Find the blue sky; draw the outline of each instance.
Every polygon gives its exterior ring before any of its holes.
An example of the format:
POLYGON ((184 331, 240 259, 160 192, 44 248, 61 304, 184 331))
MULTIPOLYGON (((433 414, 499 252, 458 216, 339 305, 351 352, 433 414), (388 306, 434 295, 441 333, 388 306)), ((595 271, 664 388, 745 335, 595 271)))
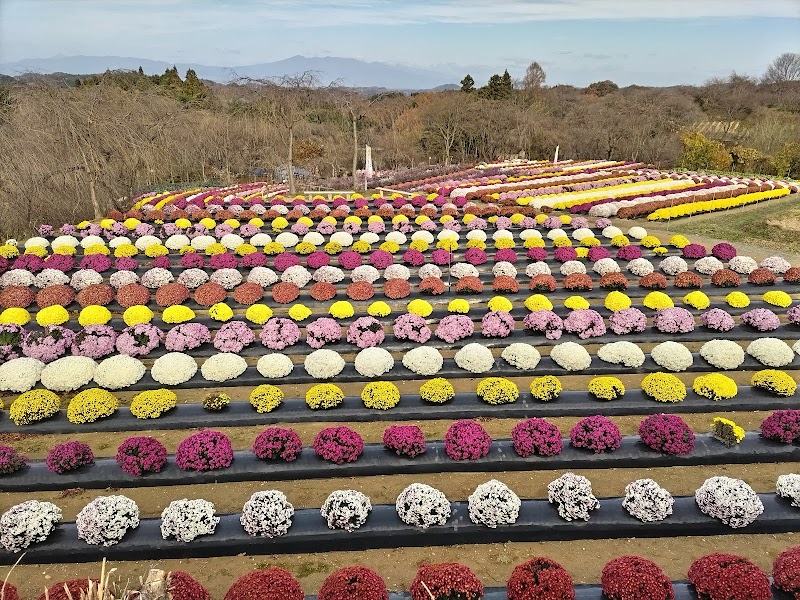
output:
POLYGON ((700 83, 708 77, 736 72, 759 75, 776 55, 788 51, 800 52, 800 0, 282 0, 0 0, 0 63, 59 55, 112 55, 222 66, 233 66, 274 61, 294 55, 348 57, 438 69, 450 73, 489 73, 506 69, 519 78, 530 61, 538 60, 548 73, 548 83, 583 84, 609 78, 623 85, 632 83, 653 84, 700 83))

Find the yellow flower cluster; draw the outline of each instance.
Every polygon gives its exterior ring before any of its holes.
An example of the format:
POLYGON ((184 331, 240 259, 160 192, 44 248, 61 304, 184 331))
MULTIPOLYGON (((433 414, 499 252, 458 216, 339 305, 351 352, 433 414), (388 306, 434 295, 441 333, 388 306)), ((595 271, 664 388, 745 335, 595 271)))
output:
POLYGON ((543 239, 536 237, 530 237, 524 241, 523 247, 527 249, 536 248, 545 248, 545 243, 543 239))
POLYGON ((221 243, 217 242, 211 244, 206 248, 205 253, 207 256, 211 256, 225 253, 228 249, 221 243))
POLYGON ((312 313, 312 312, 309 308, 302 304, 295 304, 289 309, 288 314, 291 319, 295 321, 302 321, 308 318, 312 313))
POLYGON ((630 245, 630 240, 624 235, 615 235, 611 240, 611 246, 619 248, 624 247, 630 245))
POLYGON ((625 388, 621 380, 615 377, 608 376, 594 377, 588 384, 588 391, 598 399, 606 401, 613 400, 622 397, 625 393, 625 388))
POLYGON ((356 252, 360 254, 366 254, 372 252, 372 246, 367 242, 363 240, 358 240, 352 244, 351 249, 356 252))
POLYGON ((552 310, 553 306, 551 301, 545 296, 541 294, 534 294, 525 299, 525 308, 532 312, 539 310, 552 310))
POLYGON ((553 240, 553 245, 555 248, 564 247, 570 247, 573 245, 571 240, 567 236, 562 236, 553 240))
POLYGON ((788 293, 778 290, 766 292, 763 296, 763 300, 768 304, 782 308, 788 308, 792 303, 792 298, 788 293))
POLYGON ((489 310, 494 311, 502 311, 509 312, 513 309, 513 303, 506 298, 502 296, 495 296, 489 300, 488 305, 489 310))
POLYGON ((766 200, 782 197, 789 194, 790 190, 786 188, 779 188, 771 190, 740 195, 736 197, 723 199, 693 202, 656 210, 648 215, 647 219, 652 221, 673 219, 703 213, 708 213, 747 205, 766 200))
POLYGON ((230 396, 228 394, 221 392, 212 392, 203 397, 202 404, 204 409, 211 411, 220 411, 230 404, 231 400, 230 396))
POLYGON ((177 403, 177 396, 173 391, 163 388, 161 389, 144 391, 136 395, 132 400, 130 408, 131 413, 136 417, 140 419, 147 419, 158 418, 164 413, 175 407, 177 403))
POLYGON ((285 249, 280 243, 274 242, 270 242, 263 247, 263 252, 268 255, 275 255, 283 253, 285 249))
POLYGON ((466 314, 470 311, 470 306, 468 301, 464 299, 453 299, 448 304, 448 311, 452 313, 462 314, 466 314))
POLYGON ((222 303, 217 303, 211 306, 209 310, 209 317, 214 320, 218 321, 225 322, 231 319, 234 315, 233 311, 227 304, 220 302, 222 303))
POLYGON ((25 425, 40 421, 51 417, 59 411, 61 406, 61 402, 58 395, 48 390, 36 389, 24 393, 17 397, 11 405, 10 410, 10 417, 16 425, 25 425))
POLYGON ((353 307, 350 302, 346 301, 337 301, 332 304, 329 310, 329 314, 335 318, 340 319, 350 318, 354 315, 354 311, 353 307))
POLYGON ((377 317, 385 317, 391 314, 391 308, 386 302, 382 301, 375 301, 368 307, 367 311, 370 316, 377 317))
POLYGON ((719 417, 715 417, 712 422, 712 428, 711 430, 713 437, 728 446, 734 446, 743 440, 745 436, 745 432, 743 428, 737 425, 734 421, 719 417))
POLYGON ((162 319, 165 323, 172 324, 178 324, 188 322, 195 318, 195 312, 189 307, 182 305, 174 305, 164 309, 162 315, 162 319))
POLYGON ((40 310, 36 316, 37 323, 42 327, 50 325, 61 325, 69 320, 69 313, 63 306, 57 305, 53 305, 40 310))
POLYGON ((779 396, 789 397, 795 394, 797 387, 795 380, 790 375, 783 371, 771 369, 766 369, 753 374, 751 378, 751 386, 764 390, 779 396))
POLYGON ((495 249, 510 249, 515 248, 516 244, 512 238, 501 238, 495 241, 495 249))
POLYGON ((578 310, 587 309, 590 307, 590 303, 586 299, 581 296, 571 296, 564 300, 564 306, 569 309, 574 310, 578 310))
POLYGON ((286 219, 282 217, 278 217, 273 219, 271 223, 271 227, 274 231, 279 232, 283 230, 290 225, 286 219))
POLYGON ((409 246, 410 249, 415 250, 421 252, 425 252, 429 249, 429 245, 427 241, 420 239, 412 240, 409 246))
POLYGON ((750 305, 750 299, 744 292, 734 291, 729 293, 726 297, 726 301, 728 305, 734 308, 744 308, 750 305))
POLYGON ((138 255, 138 250, 135 245, 129 243, 125 243, 117 247, 114 251, 114 255, 116 258, 127 257, 132 257, 138 255))
POLYGON ((534 378, 530 384, 530 390, 534 399, 545 402, 555 400, 559 396, 562 391, 562 387, 560 382, 557 377, 550 375, 534 378))
POLYGON ((27 310, 23 308, 7 308, 0 313, 0 324, 14 324, 23 326, 30 322, 31 316, 27 310))
POLYGON ((296 254, 303 255, 307 255, 312 253, 316 250, 316 246, 309 242, 299 242, 295 247, 296 254))
POLYGON ((420 387, 420 395, 423 400, 431 403, 442 404, 454 398, 455 394, 454 388, 450 382, 443 378, 435 378, 423 383, 420 387))
POLYGON ((685 236, 681 235, 674 235, 669 238, 668 244, 673 246, 677 248, 682 249, 691 242, 685 236))
POLYGON ((640 240, 640 245, 646 248, 652 249, 661 245, 660 240, 655 236, 651 235, 647 235, 640 240))
POLYGON ((614 312, 615 312, 627 309, 631 307, 631 300, 627 295, 619 291, 612 291, 607 294, 604 304, 605 308, 614 312))
POLYGON ((713 373, 696 377, 693 383, 693 390, 697 394, 715 401, 729 399, 735 397, 738 391, 737 385, 734 380, 727 376, 719 373, 713 373))
POLYGON ((155 258, 160 256, 164 256, 169 254, 169 250, 165 246, 161 244, 152 244, 145 249, 145 255, 150 258, 155 258))
POLYGON ((324 247, 324 251, 329 255, 336 255, 342 252, 343 248, 339 242, 333 241, 329 241, 324 247))
POLYGON ((400 246, 397 242, 391 241, 384 241, 379 247, 379 249, 392 254, 397 254, 400 250, 400 246))
POLYGON ((0 257, 4 258, 9 259, 15 258, 19 256, 19 251, 17 247, 8 244, 0 245, 0 257))
POLYGON ((595 247, 601 245, 601 241, 597 238, 593 236, 587 236, 581 240, 581 246, 587 248, 595 247))
POLYGON ((264 384, 258 386, 251 391, 249 398, 251 405, 255 408, 258 413, 263 413, 270 412, 277 408, 281 403, 284 397, 283 392, 277 387, 272 385, 264 384))
POLYGON ((140 305, 135 305, 126 309, 123 314, 123 320, 128 326, 132 326, 138 324, 150 322, 153 318, 154 314, 152 310, 146 306, 140 305))
POLYGON ((333 384, 316 384, 306 392, 306 403, 313 410, 334 408, 343 402, 344 395, 341 389, 337 386, 333 384))
POLYGON ((67 409, 67 417, 70 422, 76 424, 91 423, 111 415, 116 411, 119 405, 118 399, 111 393, 106 390, 98 388, 92 388, 78 393, 70 402, 67 409))
POLYGON ((83 308, 80 313, 78 320, 80 325, 84 327, 91 325, 103 325, 109 322, 112 317, 111 312, 105 306, 95 305, 90 305, 83 308))
POLYGON ((710 306, 710 301, 706 294, 699 290, 695 290, 687 294, 683 299, 683 303, 694 308, 704 310, 710 306))
POLYGON ((485 402, 492 405, 497 405, 515 402, 519 396, 519 391, 517 385, 511 381, 507 379, 499 377, 488 377, 479 382, 477 388, 477 395, 485 402))
POLYGON ((643 392, 655 400, 661 402, 679 402, 684 400, 687 393, 685 384, 676 376, 670 373, 656 372, 645 376, 642 380, 641 385, 643 392))
POLYGON ((467 241, 466 248, 477 248, 483 250, 485 250, 487 246, 483 240, 475 239, 471 239, 467 241))
POLYGON ((419 316, 424 318, 429 316, 433 311, 433 309, 430 303, 424 300, 420 299, 415 299, 408 303, 407 308, 408 312, 419 316))
POLYGON ((251 244, 247 243, 244 243, 237 246, 234 251, 236 255, 240 256, 244 256, 258 252, 257 248, 251 244))
POLYGON ((42 258, 46 258, 48 254, 46 248, 39 246, 31 246, 26 248, 24 254, 33 254, 42 258))
POLYGON ((385 410, 390 409, 397 405, 400 400, 400 392, 396 385, 390 382, 370 382, 362 389, 361 398, 366 408, 385 410))
POLYGON ((273 312, 271 308, 264 304, 257 303, 248 307, 245 314, 246 319, 255 324, 262 325, 268 321, 273 316, 273 312))
POLYGON ((109 249, 103 244, 92 244, 84 249, 84 255, 90 255, 101 254, 107 256, 110 254, 109 249))
POLYGON ((664 256, 668 253, 668 249, 662 246, 658 246, 652 249, 655 255, 660 256, 664 256))
POLYGON ((451 238, 444 238, 446 239, 439 240, 436 245, 436 248, 446 250, 452 252, 456 251, 458 248, 458 243, 455 239, 451 238))
POLYGON ((665 293, 658 291, 652 291, 647 294, 643 300, 643 306, 655 310, 674 307, 674 304, 671 298, 665 293))

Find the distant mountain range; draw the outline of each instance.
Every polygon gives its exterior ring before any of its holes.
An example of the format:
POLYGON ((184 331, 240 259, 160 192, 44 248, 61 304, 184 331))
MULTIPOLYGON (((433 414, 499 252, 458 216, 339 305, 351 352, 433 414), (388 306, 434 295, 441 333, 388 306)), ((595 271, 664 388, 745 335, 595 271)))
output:
MULTIPOLYGON (((16 76, 29 72, 45 74, 54 73, 89 74, 101 73, 107 70, 135 70, 141 67, 148 74, 159 74, 175 65, 182 76, 188 68, 194 69, 200 78, 223 83, 242 77, 263 78, 291 75, 309 71, 315 72, 319 80, 326 85, 335 81, 344 86, 365 88, 370 87, 397 90, 413 90, 449 87, 457 87, 451 82, 459 81, 467 71, 460 73, 458 67, 448 65, 429 69, 377 62, 367 62, 351 58, 294 56, 280 61, 228 67, 211 66, 191 63, 176 63, 129 57, 107 56, 59 56, 49 58, 25 59, 15 62, 0 63, 0 74, 16 76)), ((476 81, 483 80, 485 73, 472 73, 476 81)))

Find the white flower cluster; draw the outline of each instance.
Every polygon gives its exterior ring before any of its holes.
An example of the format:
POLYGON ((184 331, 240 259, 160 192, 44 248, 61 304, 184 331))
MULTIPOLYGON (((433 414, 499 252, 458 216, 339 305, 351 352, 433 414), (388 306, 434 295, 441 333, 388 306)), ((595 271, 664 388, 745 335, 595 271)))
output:
POLYGON ((770 256, 762 261, 759 266, 770 270, 777 275, 783 275, 787 270, 791 268, 791 264, 786 260, 779 256, 770 256))
POLYGON ((511 262, 503 261, 495 263, 492 269, 492 273, 495 277, 500 276, 504 276, 517 277, 517 270, 511 262))
POLYGON ((79 245, 79 241, 76 237, 69 235, 62 235, 55 238, 52 243, 52 248, 57 248, 60 246, 69 246, 75 248, 79 245))
POLYGON ((541 358, 540 354, 534 346, 526 343, 512 343, 503 350, 501 357, 509 364, 519 370, 530 371, 534 370, 539 363, 541 358))
POLYGON ((329 241, 339 243, 344 249, 352 245, 354 240, 352 235, 346 232, 342 231, 337 231, 330 236, 329 241))
POLYGON ((753 489, 743 480, 722 476, 708 478, 695 493, 695 499, 698 506, 703 513, 718 519, 733 528, 745 527, 754 521, 764 510, 763 503, 753 489))
POLYGON ((361 350, 355 357, 354 365, 357 372, 363 376, 371 378, 378 377, 392 370, 395 361, 390 352, 382 348, 376 347, 371 347, 361 350))
POLYGON ((443 365, 443 358, 440 352, 435 348, 424 346, 418 346, 405 353, 402 360, 402 365, 416 374, 426 376, 433 375, 439 372, 443 365))
POLYGON ((242 275, 238 269, 232 268, 224 268, 216 270, 212 273, 209 279, 212 282, 221 285, 224 289, 228 291, 232 290, 241 283, 242 283, 243 279, 242 275))
POLYGON ((791 506, 800 508, 800 475, 792 473, 790 474, 780 475, 777 480, 776 487, 776 492, 778 496, 789 499, 791 499, 791 506))
POLYGON ((748 256, 734 256, 729 262, 728 267, 735 272, 741 275, 748 275, 758 267, 758 263, 752 258, 748 256))
POLYGON ((55 285, 69 285, 70 279, 66 274, 59 270, 47 268, 41 271, 36 275, 34 283, 36 287, 40 289, 55 285))
POLYGON ((630 228, 627 235, 633 239, 640 240, 646 237, 647 233, 646 229, 639 226, 635 226, 630 228))
POLYGON ((62 510, 57 506, 49 502, 42 502, 35 500, 30 500, 13 506, 0 517, 0 544, 8 551, 18 553, 33 544, 45 541, 62 519, 62 510))
POLYGON ((217 241, 213 236, 209 235, 201 235, 196 237, 191 240, 191 246, 195 249, 201 251, 205 251, 206 249, 217 241))
MULTIPOLYGON (((143 252, 150 246, 161 244, 161 239, 153 235, 145 235, 136 240, 135 245, 138 250, 143 252)), ((100 244, 105 245, 104 241, 99 236, 87 236, 81 240, 80 244, 84 249, 90 245, 100 244)))
POLYGON ((609 225, 602 230, 602 236, 610 240, 614 238, 614 237, 623 235, 622 231, 617 226, 609 225))
POLYGON ((470 343, 459 350, 455 355, 454 360, 458 367, 467 371, 474 373, 483 373, 491 370, 494 366, 495 361, 490 349, 479 343, 470 343))
POLYGON ((590 517, 590 511, 599 508, 600 504, 592 491, 591 482, 585 477, 569 472, 548 484, 548 502, 558 504, 558 512, 561 517, 568 521, 579 519, 588 521, 590 517))
POLYGON ((253 267, 247 277, 247 281, 251 283, 256 283, 263 288, 266 288, 272 285, 278 281, 278 276, 273 270, 266 267, 253 267))
POLYGON ((22 393, 32 389, 37 383, 45 366, 45 364, 37 359, 26 357, 21 357, 9 361, 0 365, 0 390, 22 393))
POLYGON ((211 381, 222 382, 237 378, 247 370, 247 364, 244 358, 235 353, 218 353, 207 358, 201 367, 201 373, 205 380, 211 381))
POLYGON ((303 236, 302 241, 304 242, 313 244, 315 246, 321 246, 325 244, 325 239, 323 235, 318 232, 310 231, 303 236))
POLYGON ((295 284, 300 288, 302 288, 310 282, 312 278, 311 273, 304 267, 300 265, 293 265, 284 271, 281 276, 281 281, 295 284))
POLYGON ((652 264, 648 259, 642 258, 636 258, 627 263, 627 270, 633 275, 640 277, 650 274, 654 272, 654 268, 652 264))
POLYGON ((251 535, 271 538, 285 535, 291 527, 294 514, 294 508, 283 493, 277 490, 256 491, 244 505, 240 518, 240 522, 246 532, 251 535))
POLYGON ((288 376, 292 371, 294 366, 289 356, 279 353, 271 353, 262 356, 259 360, 256 367, 259 373, 265 378, 278 379, 288 376))
POLYGON ((620 268, 614 259, 610 258, 602 258, 594 263, 593 268, 594 272, 601 276, 611 273, 620 272, 620 268))
POLYGON ((385 280, 396 279, 409 280, 411 276, 411 272, 405 265, 399 264, 392 264, 384 270, 383 276, 385 280))
POLYGON ((168 237, 164 242, 164 246, 170 250, 176 251, 186 246, 190 245, 191 241, 187 235, 183 234, 175 234, 168 237))
POLYGON ((220 239, 220 243, 224 245, 228 250, 233 250, 245 242, 241 236, 231 233, 223 235, 220 239))
POLYGON ((304 367, 307 373, 315 379, 330 379, 336 376, 344 369, 345 363, 344 359, 335 351, 323 348, 314 351, 305 358, 304 367))
POLYGON ((263 233, 258 233, 250 238, 249 243, 256 247, 263 247, 272 242, 271 236, 267 234, 263 233))
POLYGON ((568 237, 563 229, 559 228, 551 229, 547 234, 547 238, 552 241, 553 240, 564 237, 568 237))
POLYGON ((691 367, 693 363, 693 357, 691 351, 683 345, 679 343, 671 341, 667 341, 653 347, 650 354, 654 362, 661 367, 669 371, 678 372, 684 371, 691 367))
POLYGON ((725 370, 733 370, 738 369, 744 361, 745 357, 745 353, 741 346, 730 340, 710 340, 701 347, 699 353, 701 357, 714 367, 725 370))
POLYGON ((275 241, 281 245, 285 248, 290 248, 296 246, 299 242, 299 237, 295 234, 291 232, 285 231, 276 236, 275 241))
POLYGON ((369 283, 373 283, 380 278, 380 273, 376 268, 371 265, 361 265, 352 270, 351 275, 351 280, 354 282, 359 282, 364 281, 369 283))
POLYGON ((41 373, 41 382, 47 389, 57 392, 67 392, 76 390, 88 384, 93 378, 98 364, 92 358, 77 356, 65 356, 46 365, 41 373))
POLYGON ((119 495, 98 497, 85 506, 77 515, 76 522, 78 537, 93 545, 111 546, 121 541, 128 529, 136 528, 139 524, 139 508, 133 500, 125 496, 119 495))
POLYGON ((594 232, 589 228, 583 227, 585 228, 580 228, 573 231, 572 236, 574 240, 581 241, 589 237, 594 237, 594 232))
POLYGON ((436 265, 431 263, 426 263, 419 268, 418 272, 418 276, 420 279, 429 278, 441 278, 442 274, 442 270, 436 265))
POLYGON ((479 273, 476 267, 469 263, 464 263, 462 262, 453 264, 450 268, 450 273, 453 278, 460 279, 469 276, 478 277, 479 273))
POLYGON ((678 275, 678 274, 689 270, 687 263, 681 256, 669 256, 661 261, 658 268, 668 275, 673 276, 678 275))
POLYGON ((753 357, 764 365, 772 367, 784 367, 791 364, 794 359, 794 352, 790 346, 781 340, 776 338, 760 338, 750 342, 746 350, 747 354, 753 357))
POLYGON ((497 480, 491 480, 478 486, 468 499, 469 514, 472 522, 492 528, 502 525, 509 525, 515 523, 518 518, 521 505, 520 499, 508 486, 497 480))
POLYGON ((134 271, 116 271, 110 275, 109 282, 112 287, 117 290, 125 285, 139 282, 140 280, 139 276, 134 271))
POLYGON ((571 260, 563 263, 560 268, 560 272, 564 277, 574 274, 586 274, 586 269, 585 265, 581 262, 576 260, 571 260))
MULTIPOLYGON (((150 289, 157 289, 174 281, 174 277, 170 271, 164 268, 155 267, 146 271, 141 277, 141 284, 150 289)), ((73 281, 77 275, 83 271, 78 271, 73 277, 73 281)), ((97 283, 102 283, 102 277, 100 277, 100 281, 97 283)))
POLYGON ((372 508, 369 498, 361 492, 354 490, 336 490, 329 495, 323 504, 320 511, 322 516, 327 522, 329 529, 342 529, 351 532, 362 526, 366 521, 372 508))
MULTIPOLYGON (((17 286, 29 287, 35 285, 35 275, 24 269, 12 269, 3 274, 0 280, 2 283, 2 287, 17 286)), ((93 270, 92 273, 97 274, 93 270)))
POLYGON ((532 278, 539 274, 546 275, 551 275, 552 272, 548 264, 544 262, 535 262, 527 265, 525 272, 527 276, 532 278))
POLYGON ((116 390, 131 386, 137 382, 144 376, 146 369, 141 360, 122 354, 105 359, 99 363, 94 373, 94 381, 98 385, 109 390, 116 390))
POLYGON ((197 289, 197 288, 205 283, 209 280, 209 275, 203 270, 199 268, 191 268, 182 270, 178 277, 177 281, 191 290, 197 289))
POLYGON ((697 272, 706 275, 711 275, 720 270, 724 269, 724 265, 718 258, 711 256, 698 259, 693 266, 697 272))
POLYGON ((317 282, 326 282, 331 284, 341 282, 344 278, 344 271, 340 268, 328 265, 325 265, 315 270, 312 276, 313 280, 317 282))
POLYGON ((628 341, 621 341, 605 344, 599 348, 597 355, 600 360, 613 364, 622 365, 631 368, 638 368, 644 363, 645 359, 644 352, 640 349, 638 345, 628 341))
POLYGON ((202 499, 191 500, 183 499, 170 502, 161 515, 162 520, 161 527, 161 533, 164 540, 174 536, 179 541, 187 543, 202 535, 212 535, 221 518, 214 516, 215 510, 214 504, 202 499))
MULTIPOLYGON (((82 269, 75 272, 71 277, 70 284, 76 291, 81 291, 89 286, 103 283, 103 276, 99 273, 90 269, 82 269)), ((143 281, 145 276, 154 269, 152 269, 144 274, 143 281)), ((163 283, 156 286, 154 287, 161 287, 163 283)), ((171 282, 171 273, 169 276, 171 282)))
POLYGON ((395 505, 398 516, 406 524, 424 529, 433 526, 446 524, 451 514, 451 505, 444 493, 433 487, 420 483, 412 483, 398 495, 395 505))
POLYGON ((578 371, 588 369, 591 364, 591 357, 588 351, 582 346, 574 342, 563 342, 552 347, 550 354, 551 359, 561 367, 569 371, 578 371))
POLYGON ((668 516, 672 514, 674 502, 673 498, 669 492, 652 479, 639 479, 627 485, 625 489, 625 497, 623 501, 623 507, 634 517, 644 522, 655 522, 664 520, 668 516))
POLYGON ((171 352, 163 355, 155 360, 151 368, 151 377, 157 382, 164 385, 179 385, 188 381, 196 374, 198 367, 194 358, 188 354, 177 352, 171 352))

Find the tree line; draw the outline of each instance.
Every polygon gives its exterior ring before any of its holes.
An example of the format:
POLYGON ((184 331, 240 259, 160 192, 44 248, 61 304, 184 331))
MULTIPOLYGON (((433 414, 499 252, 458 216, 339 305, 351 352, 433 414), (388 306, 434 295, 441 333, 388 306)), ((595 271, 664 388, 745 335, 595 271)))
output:
POLYGON ((410 94, 390 92, 370 96, 336 85, 321 86, 312 72, 268 80, 241 79, 225 85, 200 80, 192 70, 182 78, 175 68, 154 77, 138 71, 108 73, 68 82, 30 76, 0 85, 0 221, 4 234, 20 234, 43 222, 77 221, 125 204, 125 198, 156 186, 206 182, 224 183, 253 179, 253 173, 285 174, 293 188, 313 185, 362 186, 363 146, 369 143, 378 169, 414 168, 431 163, 472 163, 506 157, 551 158, 557 144, 562 158, 590 158, 639 161, 666 167, 700 168, 796 177, 800 165, 800 54, 778 57, 760 80, 735 74, 696 86, 660 88, 633 86, 621 88, 607 79, 583 88, 564 85, 546 86, 546 73, 533 62, 522 80, 515 83, 507 72, 493 76, 481 87, 468 75, 458 90, 410 94), (295 182, 290 164, 311 173, 311 181, 295 182))

